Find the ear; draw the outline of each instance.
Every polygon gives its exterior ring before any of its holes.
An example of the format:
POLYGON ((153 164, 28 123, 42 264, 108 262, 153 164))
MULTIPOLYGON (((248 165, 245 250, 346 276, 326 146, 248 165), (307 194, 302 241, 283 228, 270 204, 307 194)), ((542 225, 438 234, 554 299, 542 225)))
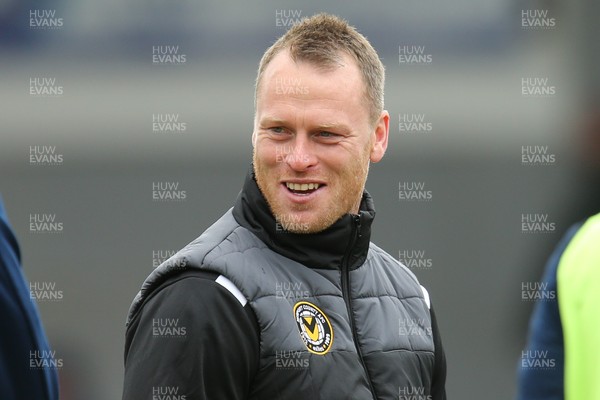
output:
POLYGON ((252 134, 252 145, 254 149, 256 145, 256 140, 257 136, 256 131, 255 129, 252 134))
POLYGON ((380 161, 383 157, 387 148, 388 143, 389 131, 389 113, 385 110, 383 110, 374 128, 374 133, 373 131, 374 138, 371 151, 370 158, 371 162, 376 163, 380 161))

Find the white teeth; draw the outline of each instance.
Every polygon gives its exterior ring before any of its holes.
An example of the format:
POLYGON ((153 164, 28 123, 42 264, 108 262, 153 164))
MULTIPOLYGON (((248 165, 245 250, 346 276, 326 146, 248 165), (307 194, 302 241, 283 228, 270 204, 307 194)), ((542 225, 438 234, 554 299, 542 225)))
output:
POLYGON ((298 191, 305 191, 309 190, 318 189, 320 185, 317 183, 300 184, 294 183, 286 182, 286 185, 288 189, 298 191))

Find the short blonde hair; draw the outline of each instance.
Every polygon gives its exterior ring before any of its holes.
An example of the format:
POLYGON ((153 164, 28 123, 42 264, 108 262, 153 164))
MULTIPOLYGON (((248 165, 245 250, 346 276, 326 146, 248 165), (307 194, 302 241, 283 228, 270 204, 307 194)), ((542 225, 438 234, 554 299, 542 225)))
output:
POLYGON ((366 38, 344 20, 338 17, 328 14, 322 13, 304 19, 293 26, 270 47, 265 52, 259 64, 255 88, 255 104, 257 99, 258 92, 262 76, 267 66, 277 54, 284 50, 288 50, 293 62, 305 61, 325 70, 335 69, 342 64, 342 53, 346 54, 355 60, 365 82, 365 97, 371 122, 375 123, 383 110, 384 104, 384 91, 385 71, 377 53, 366 38))

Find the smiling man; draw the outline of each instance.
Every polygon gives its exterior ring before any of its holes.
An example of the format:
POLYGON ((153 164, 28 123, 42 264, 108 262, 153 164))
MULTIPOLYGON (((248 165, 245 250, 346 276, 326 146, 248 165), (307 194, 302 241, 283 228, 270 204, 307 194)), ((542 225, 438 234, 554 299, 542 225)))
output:
POLYGON ((234 207, 204 233, 155 270, 145 282, 130 308, 126 332, 124 399, 178 398, 183 399, 398 399, 433 400, 445 399, 446 362, 429 296, 409 270, 369 240, 375 212, 372 199, 364 189, 370 162, 380 162, 388 145, 389 115, 383 108, 384 69, 374 49, 361 34, 337 17, 320 13, 294 26, 266 51, 260 63, 256 85, 253 164, 234 207))

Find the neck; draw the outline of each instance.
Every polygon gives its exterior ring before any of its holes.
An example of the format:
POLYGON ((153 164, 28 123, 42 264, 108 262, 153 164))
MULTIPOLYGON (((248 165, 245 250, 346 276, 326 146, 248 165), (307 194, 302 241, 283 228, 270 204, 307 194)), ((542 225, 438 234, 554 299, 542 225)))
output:
POLYGON ((233 210, 233 216, 239 224, 249 230, 274 251, 288 258, 310 267, 331 269, 340 268, 343 258, 347 256, 349 268, 355 268, 362 264, 366 258, 369 246, 370 234, 370 227, 375 214, 371 197, 367 192, 363 193, 360 201, 354 210, 359 219, 347 213, 326 229, 317 233, 305 234, 297 234, 281 230, 274 217, 254 178, 251 170, 245 181, 244 186, 237 200, 233 210), (354 243, 353 248, 348 247, 350 242, 354 243))

